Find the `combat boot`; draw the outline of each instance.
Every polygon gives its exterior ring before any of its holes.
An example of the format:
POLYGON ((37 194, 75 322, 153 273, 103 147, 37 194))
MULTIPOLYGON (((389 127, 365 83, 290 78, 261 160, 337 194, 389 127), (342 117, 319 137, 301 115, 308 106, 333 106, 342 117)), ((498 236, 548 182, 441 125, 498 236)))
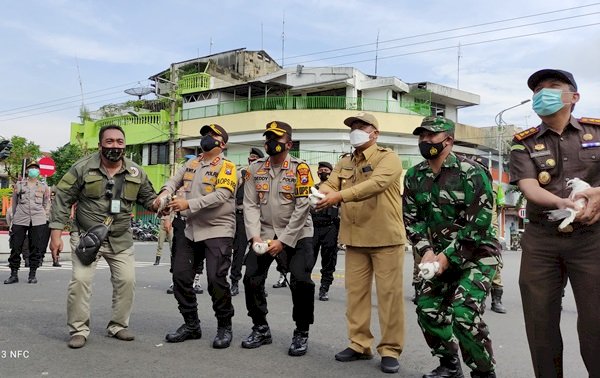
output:
POLYGON ((320 287, 319 294, 319 295, 318 299, 321 301, 329 301, 328 292, 328 288, 322 287, 320 287))
POLYGON ((159 266, 161 258, 160 256, 156 256, 156 257, 155 261, 153 265, 157 266, 158 264, 159 266))
POLYGON ((301 331, 295 328, 293 335, 293 339, 288 351, 288 355, 293 356, 302 356, 306 354, 308 347, 308 331, 301 331))
POLYGON ((238 281, 236 280, 232 280, 231 289, 230 288, 231 294, 231 296, 235 296, 239 294, 239 288, 238 281))
POLYGON ((272 343, 272 339, 270 331, 269 326, 265 324, 266 325, 253 325, 251 334, 244 340, 243 339, 241 346, 247 349, 251 349, 259 347, 263 345, 270 344, 272 343))
POLYGON ((213 341, 213 348, 220 349, 228 348, 230 346, 232 339, 232 325, 228 325, 224 326, 218 326, 217 333, 213 341))
POLYGON ((278 280, 273 286, 273 288, 280 288, 285 287, 287 286, 286 282, 286 278, 284 274, 280 272, 280 276, 278 280))
POLYGON ((4 284, 12 284, 17 283, 19 282, 18 277, 18 269, 11 269, 11 274, 9 278, 4 281, 4 284))
POLYGON ((491 306, 491 310, 497 313, 501 313, 502 314, 506 313, 506 309, 501 300, 503 293, 503 289, 501 288, 492 288, 491 292, 492 302, 491 306))
POLYGON ((31 284, 37 284, 38 282, 37 278, 36 277, 36 270, 34 269, 30 269, 28 279, 28 283, 31 284))
POLYGON ((423 378, 462 378, 464 377, 458 355, 453 355, 440 358, 440 365, 435 369, 429 373, 423 375, 423 378))
POLYGON ((193 311, 187 311, 182 313, 185 323, 181 326, 173 333, 168 333, 165 338, 167 342, 175 343, 184 341, 190 339, 201 339, 202 333, 198 316, 197 310, 193 311))

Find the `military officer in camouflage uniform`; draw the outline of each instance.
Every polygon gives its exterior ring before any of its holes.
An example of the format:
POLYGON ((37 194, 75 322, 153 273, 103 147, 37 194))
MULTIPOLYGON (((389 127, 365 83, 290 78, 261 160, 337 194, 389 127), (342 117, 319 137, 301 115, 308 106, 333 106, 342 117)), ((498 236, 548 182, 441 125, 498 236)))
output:
POLYGON ((185 323, 175 331, 166 335, 166 342, 180 342, 190 339, 199 339, 202 335, 197 308, 197 299, 193 287, 196 266, 205 256, 208 287, 217 321, 217 333, 212 343, 213 348, 221 349, 229 347, 232 339, 232 319, 234 312, 227 275, 231 264, 232 246, 235 229, 235 199, 234 195, 237 184, 237 176, 235 164, 224 158, 223 151, 228 140, 228 134, 219 124, 204 125, 200 130, 202 137, 200 145, 203 151, 202 155, 187 162, 162 188, 160 198, 183 188, 184 196, 172 200, 169 204, 170 209, 181 213, 186 219, 185 238, 175 243, 176 250, 174 254, 173 271, 174 294, 185 323))
POLYGON ((568 279, 574 294, 578 316, 577 324, 581 354, 590 377, 600 377, 600 255, 597 250, 600 240, 600 230, 594 201, 588 202, 572 224, 561 230, 557 229, 560 221, 549 221, 545 212, 552 209, 578 208, 572 200, 568 198, 571 192, 567 185, 568 179, 579 178, 592 186, 574 198, 593 199, 600 191, 600 119, 588 118, 574 119, 572 112, 580 97, 573 74, 562 70, 544 69, 533 73, 526 83, 533 93, 533 110, 540 116, 541 124, 515 135, 511 149, 510 162, 511 182, 518 185, 527 200, 527 216, 529 220, 521 241, 522 253, 519 283, 522 299, 525 323, 534 371, 537 377, 559 377, 572 375, 563 371, 563 345, 560 328, 561 312, 561 298, 564 286, 568 279))
POLYGON ((266 138, 265 149, 269 157, 260 159, 251 164, 246 175, 244 189, 244 216, 247 237, 253 243, 268 242, 268 248, 266 253, 259 255, 252 251, 246 256, 246 269, 244 277, 245 297, 248 314, 252 319, 253 325, 251 334, 242 342, 242 348, 255 348, 273 342, 266 317, 267 313, 267 303, 264 293, 264 285, 270 266, 275 258, 280 262, 283 270, 289 270, 291 277, 290 285, 293 305, 292 317, 296 325, 288 354, 292 356, 302 356, 307 352, 309 327, 314 321, 314 301, 315 285, 311 278, 311 269, 313 265, 313 250, 312 245, 313 227, 310 215, 308 196, 314 183, 309 167, 305 162, 290 155, 289 152, 292 146, 292 129, 289 124, 279 121, 274 121, 267 124, 265 134, 266 138))
POLYGON ((471 377, 495 377, 495 362, 488 328, 482 318, 483 312, 482 307, 490 289, 500 258, 500 249, 492 224, 492 212, 494 197, 491 178, 488 171, 477 162, 455 155, 452 151, 454 136, 454 122, 440 116, 425 118, 412 134, 419 136, 419 149, 425 161, 409 169, 405 175, 403 200, 404 218, 409 239, 422 257, 421 263, 439 263, 439 269, 434 277, 422 282, 417 300, 417 311, 418 321, 433 355, 440 358, 440 366, 423 376, 427 378, 442 377, 463 377, 458 352, 460 346, 464 361, 472 370, 471 377))
POLYGON ((110 215, 113 219, 108 236, 100 248, 97 258, 103 257, 110 267, 111 281, 113 285, 112 316, 107 328, 109 335, 120 340, 128 341, 133 340, 134 336, 128 327, 134 299, 135 277, 135 265, 133 240, 130 228, 130 220, 134 204, 138 203, 156 212, 153 204, 156 194, 145 172, 134 162, 124 157, 125 144, 125 134, 121 127, 114 125, 101 127, 99 134, 99 152, 85 157, 76 162, 58 183, 50 217, 51 239, 50 248, 55 261, 62 248, 61 234, 70 217, 72 204, 77 203, 73 228, 71 232, 71 258, 73 266, 72 277, 68 287, 67 308, 67 321, 71 337, 67 345, 72 348, 84 347, 90 332, 90 305, 92 283, 98 259, 90 265, 83 265, 75 253, 80 234, 95 225, 102 223, 110 215))

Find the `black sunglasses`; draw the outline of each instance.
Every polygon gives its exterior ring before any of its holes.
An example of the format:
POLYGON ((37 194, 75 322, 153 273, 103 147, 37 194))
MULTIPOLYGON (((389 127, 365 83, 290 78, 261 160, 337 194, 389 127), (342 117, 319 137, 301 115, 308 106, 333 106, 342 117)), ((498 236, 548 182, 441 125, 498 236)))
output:
POLYGON ((112 190, 114 186, 115 182, 111 179, 107 181, 106 186, 106 190, 105 194, 108 199, 112 199, 113 198, 113 194, 112 190))

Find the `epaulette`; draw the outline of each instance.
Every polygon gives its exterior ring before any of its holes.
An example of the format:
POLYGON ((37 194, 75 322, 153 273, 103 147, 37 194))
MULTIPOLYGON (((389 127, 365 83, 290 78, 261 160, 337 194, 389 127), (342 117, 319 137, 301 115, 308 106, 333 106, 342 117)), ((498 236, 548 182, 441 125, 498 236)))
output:
POLYGON ((385 151, 392 152, 393 150, 387 147, 377 146, 379 147, 377 147, 379 151, 385 151))
POLYGON ((584 124, 600 126, 600 119, 595 118, 583 117, 579 119, 578 120, 579 123, 584 123, 584 124))
POLYGON ((521 141, 539 132, 539 127, 533 127, 528 129, 513 135, 513 136, 516 140, 521 141))

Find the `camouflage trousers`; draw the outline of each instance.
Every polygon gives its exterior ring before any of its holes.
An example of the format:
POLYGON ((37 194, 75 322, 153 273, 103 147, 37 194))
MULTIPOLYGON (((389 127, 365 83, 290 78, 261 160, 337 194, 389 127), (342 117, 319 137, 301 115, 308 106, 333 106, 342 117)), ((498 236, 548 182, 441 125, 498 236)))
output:
POLYGON ((491 284, 497 270, 497 259, 488 257, 481 261, 465 263, 460 269, 449 269, 440 276, 436 276, 432 279, 422 281, 417 300, 417 313, 418 321, 427 343, 432 350, 432 354, 438 358, 458 354, 459 345, 463 360, 471 369, 483 372, 494 371, 495 363, 488 327, 482 319, 483 311, 482 306, 490 290, 491 284))

